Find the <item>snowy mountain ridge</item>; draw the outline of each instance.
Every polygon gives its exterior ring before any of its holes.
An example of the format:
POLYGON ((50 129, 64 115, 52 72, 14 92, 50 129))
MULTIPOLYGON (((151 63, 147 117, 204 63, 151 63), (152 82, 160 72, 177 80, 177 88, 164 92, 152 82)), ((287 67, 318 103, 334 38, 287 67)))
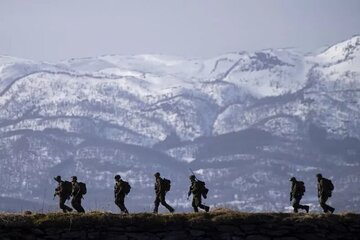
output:
MULTIPOLYGON (((291 49, 269 49, 261 51, 231 53, 208 59, 187 59, 158 55, 119 56, 115 55, 66 60, 58 63, 45 63, 4 56, 0 56, 0 139, 1 143, 0 156, 3 162, 0 171, 2 197, 22 198, 32 202, 39 201, 46 185, 53 184, 52 175, 76 175, 85 179, 98 192, 108 192, 112 185, 114 174, 119 173, 127 177, 136 188, 151 199, 152 172, 159 171, 170 174, 182 187, 190 166, 213 187, 212 203, 230 204, 237 208, 253 211, 270 210, 281 210, 285 204, 265 203, 265 198, 282 203, 288 177, 296 172, 303 178, 311 179, 315 172, 324 171, 341 179, 339 191, 345 193, 351 191, 359 193, 352 184, 360 182, 358 176, 360 149, 359 143, 360 135, 360 36, 355 37, 330 47, 321 53, 304 55, 291 49), (340 167, 347 176, 340 176, 336 170, 340 167), (265 196, 255 195, 265 191, 265 196)), ((181 189, 176 191, 174 205, 187 208, 189 204, 182 197, 181 189)), ((341 209, 352 209, 359 204, 359 199, 346 200, 341 209)), ((145 208, 134 193, 133 207, 137 209, 145 208)), ((91 196, 101 198, 94 191, 91 196)), ((47 198, 45 203, 52 204, 47 198)))

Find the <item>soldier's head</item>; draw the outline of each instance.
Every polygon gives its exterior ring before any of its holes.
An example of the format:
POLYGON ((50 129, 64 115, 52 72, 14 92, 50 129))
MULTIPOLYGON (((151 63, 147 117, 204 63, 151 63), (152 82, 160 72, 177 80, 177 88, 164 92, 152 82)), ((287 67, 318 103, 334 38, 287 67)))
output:
POLYGON ((196 176, 194 175, 192 175, 188 178, 192 181, 190 182, 194 182, 196 180, 196 176))
POLYGON ((292 182, 296 182, 296 178, 295 177, 291 177, 290 180, 292 182))
POLYGON ((114 177, 116 181, 118 181, 122 178, 121 177, 120 175, 115 175, 115 177, 114 177))
POLYGON ((76 182, 77 181, 77 177, 76 176, 72 176, 71 178, 72 182, 76 182))
POLYGON ((155 178, 159 178, 160 177, 160 173, 158 172, 157 171, 154 175, 155 178))
POLYGON ((319 182, 322 178, 322 174, 320 173, 319 173, 317 174, 316 175, 317 179, 319 182))
POLYGON ((53 178, 55 179, 54 180, 58 182, 62 181, 61 180, 61 176, 57 176, 53 178))

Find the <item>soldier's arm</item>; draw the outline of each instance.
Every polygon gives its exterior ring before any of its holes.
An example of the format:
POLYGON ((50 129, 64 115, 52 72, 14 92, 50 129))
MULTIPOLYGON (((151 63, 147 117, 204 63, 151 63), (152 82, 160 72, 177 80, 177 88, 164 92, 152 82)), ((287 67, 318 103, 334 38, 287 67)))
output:
POLYGON ((60 185, 56 188, 55 189, 54 196, 59 195, 62 190, 61 184, 58 184, 60 185))
POLYGON ((162 192, 162 185, 163 183, 161 179, 157 182, 157 190, 158 192, 162 192))
POLYGON ((191 185, 188 192, 188 197, 191 195, 192 187, 191 185))
POLYGON ((80 189, 77 187, 79 186, 73 185, 72 190, 72 192, 71 196, 77 197, 78 194, 80 189))
POLYGON ((115 183, 114 190, 114 196, 116 199, 117 193, 117 185, 115 183))
POLYGON ((118 189, 118 193, 122 193, 124 188, 123 189, 123 184, 119 184, 118 189))

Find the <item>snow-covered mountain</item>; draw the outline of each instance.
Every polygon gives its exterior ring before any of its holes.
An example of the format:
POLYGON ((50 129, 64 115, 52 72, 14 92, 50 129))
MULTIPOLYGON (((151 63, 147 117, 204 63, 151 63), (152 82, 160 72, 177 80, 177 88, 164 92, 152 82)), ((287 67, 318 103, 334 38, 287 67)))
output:
POLYGON ((226 206, 248 211, 289 211, 289 177, 294 176, 305 181, 308 189, 303 201, 313 205, 312 209, 317 209, 315 174, 319 172, 332 179, 335 185, 332 203, 339 211, 359 211, 360 197, 360 102, 360 36, 355 37, 330 47, 320 53, 303 55, 291 49, 271 49, 255 52, 230 53, 209 59, 187 59, 158 55, 121 56, 109 55, 92 58, 71 59, 57 63, 44 63, 4 56, 0 56, 0 209, 21 211, 26 208, 51 210, 56 202, 51 199, 55 183, 52 178, 58 174, 66 178, 75 175, 89 186, 84 203, 88 209, 116 210, 112 197, 113 178, 116 173, 130 181, 133 188, 128 198, 129 209, 136 211, 149 211, 153 203, 153 174, 158 171, 172 180, 172 190, 168 195, 169 202, 178 209, 190 210, 190 203, 186 198, 189 182, 190 167, 206 182, 211 191, 206 202, 214 206, 226 206), (14 206, 15 199, 21 206, 14 206))

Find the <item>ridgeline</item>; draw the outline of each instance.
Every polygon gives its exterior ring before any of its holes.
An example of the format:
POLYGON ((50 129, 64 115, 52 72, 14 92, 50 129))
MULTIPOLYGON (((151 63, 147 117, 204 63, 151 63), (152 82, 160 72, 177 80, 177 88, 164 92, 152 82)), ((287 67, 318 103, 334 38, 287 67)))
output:
POLYGON ((60 213, 38 214, 0 214, 0 240, 7 240, 19 239, 34 240, 51 239, 82 240, 92 239, 111 240, 128 240, 132 239, 147 240, 155 239, 174 240, 197 239, 262 240, 296 240, 329 239, 360 239, 360 214, 303 214, 281 213, 245 213, 226 210, 218 210, 210 213, 162 214, 155 215, 148 213, 131 214, 126 216, 117 214, 94 212, 83 214, 66 214, 60 213))

